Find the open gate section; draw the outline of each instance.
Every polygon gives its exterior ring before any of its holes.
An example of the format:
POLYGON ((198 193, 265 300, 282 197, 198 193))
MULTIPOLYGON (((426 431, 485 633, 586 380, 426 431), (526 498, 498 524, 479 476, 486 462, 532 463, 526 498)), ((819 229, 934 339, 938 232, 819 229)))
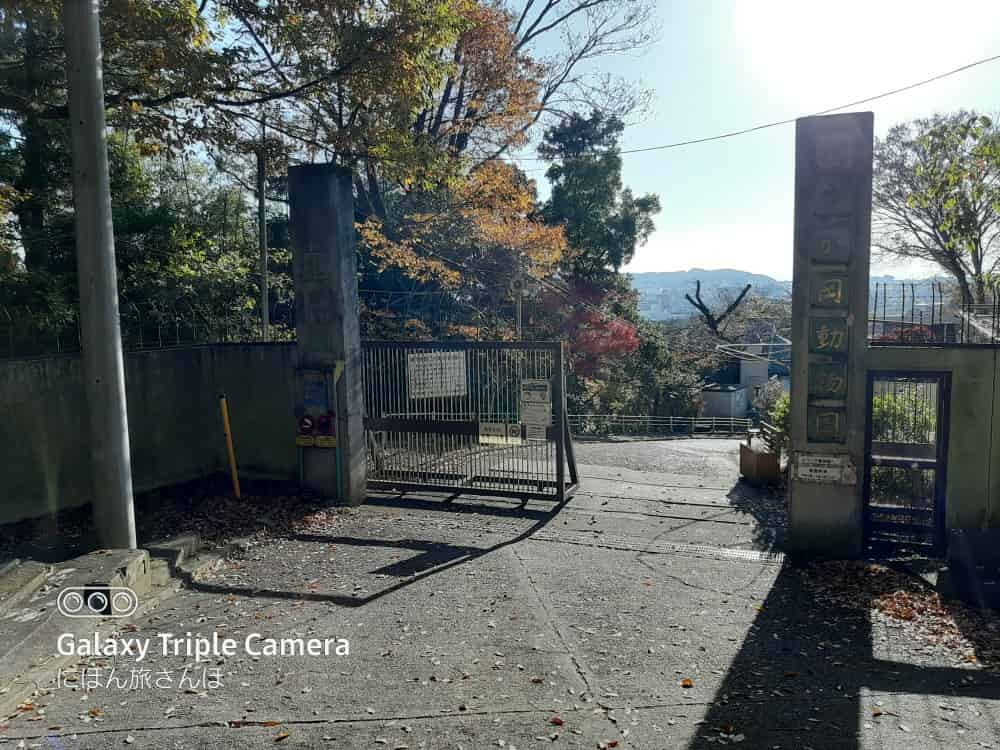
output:
POLYGON ((865 493, 865 525, 868 548, 890 546, 925 553, 939 553, 944 546, 947 439, 947 409, 950 381, 948 373, 904 372, 873 372, 869 374, 868 429, 865 493))
POLYGON ((576 489, 577 475, 565 406, 565 377, 562 344, 553 342, 363 342, 368 484, 374 489, 461 492, 509 497, 563 500, 576 489))

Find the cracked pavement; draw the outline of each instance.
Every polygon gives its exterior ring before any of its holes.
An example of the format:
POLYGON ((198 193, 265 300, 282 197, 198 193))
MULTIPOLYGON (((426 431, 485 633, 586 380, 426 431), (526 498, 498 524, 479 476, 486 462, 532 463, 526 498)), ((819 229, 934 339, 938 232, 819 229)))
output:
MULTIPOLYGON (((187 658, 151 655, 142 666, 151 670, 219 669, 222 687, 81 690, 77 683, 41 686, 33 707, 2 723, 0 747, 93 748, 128 746, 166 749, 296 747, 428 749, 627 748, 658 750, 738 744, 748 748, 1000 748, 999 688, 994 673, 911 651, 889 628, 871 622, 863 613, 818 600, 776 550, 783 533, 783 502, 771 494, 738 483, 736 440, 697 440, 582 442, 576 446, 583 488, 565 507, 464 497, 374 495, 368 505, 344 512, 323 529, 256 541, 209 576, 126 625, 129 636, 180 633, 350 639, 349 656, 230 657, 197 665, 187 658)), ((134 659, 84 659, 79 666, 132 670, 134 659)))

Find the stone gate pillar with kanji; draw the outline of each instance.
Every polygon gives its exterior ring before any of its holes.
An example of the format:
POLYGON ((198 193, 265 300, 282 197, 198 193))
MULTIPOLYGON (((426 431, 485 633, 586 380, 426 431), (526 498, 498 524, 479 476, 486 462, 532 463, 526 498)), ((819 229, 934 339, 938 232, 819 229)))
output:
POLYGON ((865 361, 871 218, 873 116, 870 112, 803 118, 796 123, 796 154, 790 446, 789 551, 800 555, 826 557, 857 557, 863 546, 863 487, 867 385, 865 361))

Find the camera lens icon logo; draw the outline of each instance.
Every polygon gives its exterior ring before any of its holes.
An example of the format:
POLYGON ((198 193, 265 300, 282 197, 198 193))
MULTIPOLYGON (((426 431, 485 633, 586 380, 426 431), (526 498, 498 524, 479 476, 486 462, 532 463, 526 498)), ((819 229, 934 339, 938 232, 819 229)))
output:
POLYGON ((64 616, 76 618, 101 617, 112 617, 119 618, 129 616, 135 612, 138 606, 138 596, 128 587, 111 587, 99 585, 80 587, 71 587, 61 591, 57 600, 57 608, 64 616))

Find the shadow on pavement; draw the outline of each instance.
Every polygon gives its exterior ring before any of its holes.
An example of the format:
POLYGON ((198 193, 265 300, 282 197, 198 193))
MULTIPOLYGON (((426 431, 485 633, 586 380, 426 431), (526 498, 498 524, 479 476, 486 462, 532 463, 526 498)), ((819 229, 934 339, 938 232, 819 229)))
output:
POLYGON ((388 549, 405 549, 417 552, 415 556, 367 572, 405 579, 369 595, 355 596, 334 593, 291 591, 287 590, 217 584, 206 581, 192 581, 188 588, 211 593, 268 598, 327 602, 339 606, 355 608, 364 606, 430 577, 527 539, 545 526, 558 515, 565 503, 552 505, 551 510, 543 511, 498 506, 485 502, 481 505, 455 504, 449 500, 437 500, 401 498, 372 498, 369 504, 410 509, 416 508, 450 514, 459 515, 471 513, 501 515, 508 517, 534 519, 534 523, 519 533, 498 543, 483 547, 455 545, 429 540, 388 540, 315 534, 290 533, 283 538, 310 543, 388 549))
MULTIPOLYGON (((872 733, 863 745, 876 747, 882 743, 875 734, 881 729, 896 732, 913 731, 913 742, 921 745, 920 727, 911 726, 934 721, 932 716, 896 716, 890 706, 879 707, 860 693, 865 688, 884 694, 909 694, 933 698, 935 704, 952 696, 992 699, 1000 698, 997 674, 950 667, 926 666, 877 658, 873 650, 868 602, 859 599, 856 606, 847 606, 840 597, 827 596, 807 584, 805 570, 785 563, 737 654, 733 659, 699 732, 688 747, 695 750, 733 743, 749 748, 811 748, 815 750, 847 750, 861 747, 864 733, 872 733), (912 725, 902 731, 899 724, 912 725)), ((940 727, 953 737, 954 729, 942 721, 940 727)))
POLYGON ((762 551, 780 551, 784 544, 787 522, 787 496, 783 489, 770 487, 755 487, 740 479, 726 495, 732 507, 753 517, 756 523, 753 534, 754 547, 762 551))
POLYGON ((446 564, 473 558, 482 553, 482 548, 454 545, 444 543, 410 539, 393 540, 347 537, 331 537, 309 534, 293 534, 289 538, 299 541, 322 543, 343 546, 366 547, 374 547, 382 549, 397 549, 413 551, 419 554, 370 571, 372 574, 383 575, 399 578, 405 578, 429 571, 446 564))

